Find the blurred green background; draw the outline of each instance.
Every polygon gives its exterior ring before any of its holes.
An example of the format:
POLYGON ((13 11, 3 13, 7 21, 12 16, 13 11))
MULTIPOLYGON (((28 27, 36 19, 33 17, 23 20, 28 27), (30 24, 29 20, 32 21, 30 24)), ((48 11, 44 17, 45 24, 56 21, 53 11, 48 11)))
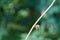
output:
MULTIPOLYGON (((53 0, 0 0, 0 40, 24 40, 27 35, 27 34, 29 31, 31 27, 38 18, 43 12, 43 10, 44 12, 49 5, 50 5, 53 0)), ((55 4, 54 4, 44 17, 38 22, 38 25, 40 25, 40 30, 36 30, 35 27, 29 38, 27 39, 32 40, 60 40, 60 0, 56 0, 55 4)))

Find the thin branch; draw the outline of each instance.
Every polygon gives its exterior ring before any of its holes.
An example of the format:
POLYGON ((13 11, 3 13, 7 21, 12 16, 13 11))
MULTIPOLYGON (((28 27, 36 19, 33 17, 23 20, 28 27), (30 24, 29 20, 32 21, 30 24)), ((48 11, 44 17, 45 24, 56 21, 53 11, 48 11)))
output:
POLYGON ((53 0, 53 1, 50 5, 42 14, 33 25, 28 34, 25 39, 25 40, 29 39, 28 38, 35 26, 40 20, 46 13, 53 5, 56 0, 53 0))

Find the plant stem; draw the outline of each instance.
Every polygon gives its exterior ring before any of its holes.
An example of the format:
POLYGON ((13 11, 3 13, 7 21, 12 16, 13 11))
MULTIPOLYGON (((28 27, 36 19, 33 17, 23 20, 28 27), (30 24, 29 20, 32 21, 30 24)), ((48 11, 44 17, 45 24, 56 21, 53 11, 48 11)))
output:
POLYGON ((42 14, 33 25, 28 34, 25 39, 26 40, 28 40, 28 38, 35 26, 40 20, 46 13, 53 5, 56 0, 53 0, 53 1, 50 5, 42 14))

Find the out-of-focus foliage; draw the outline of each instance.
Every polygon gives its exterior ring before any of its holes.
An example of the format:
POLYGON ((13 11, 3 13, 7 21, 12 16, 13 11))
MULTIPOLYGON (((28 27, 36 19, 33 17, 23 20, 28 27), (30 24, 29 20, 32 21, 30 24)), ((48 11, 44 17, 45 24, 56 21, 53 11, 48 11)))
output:
MULTIPOLYGON (((24 40, 27 34, 31 27, 41 14, 43 13, 53 0, 0 0, 0 40, 24 40)), ((32 33, 28 39, 31 40, 60 40, 60 0, 56 0, 55 4, 52 6, 52 7, 47 13, 47 14, 41 19, 42 20, 37 23, 40 25, 40 30, 36 30, 34 29, 32 33)))

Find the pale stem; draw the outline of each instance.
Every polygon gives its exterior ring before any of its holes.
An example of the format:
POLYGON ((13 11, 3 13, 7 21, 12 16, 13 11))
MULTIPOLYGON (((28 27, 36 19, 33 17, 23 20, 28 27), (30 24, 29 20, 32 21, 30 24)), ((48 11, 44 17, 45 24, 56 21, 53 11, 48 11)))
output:
POLYGON ((56 0, 53 0, 53 1, 50 5, 42 14, 33 25, 26 37, 25 40, 28 40, 28 38, 35 26, 40 20, 46 13, 53 5, 56 0))

